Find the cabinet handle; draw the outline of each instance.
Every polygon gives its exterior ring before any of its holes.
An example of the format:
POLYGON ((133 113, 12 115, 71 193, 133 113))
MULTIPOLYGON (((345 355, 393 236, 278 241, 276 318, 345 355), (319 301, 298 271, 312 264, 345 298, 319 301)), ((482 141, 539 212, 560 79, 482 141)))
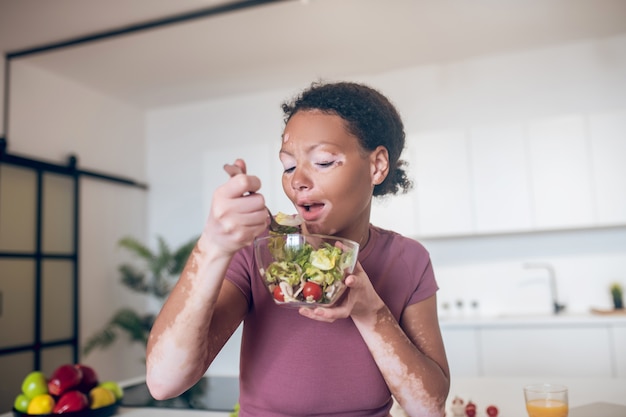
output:
POLYGON ((2 316, 3 310, 3 293, 4 292, 0 291, 0 317, 2 316))

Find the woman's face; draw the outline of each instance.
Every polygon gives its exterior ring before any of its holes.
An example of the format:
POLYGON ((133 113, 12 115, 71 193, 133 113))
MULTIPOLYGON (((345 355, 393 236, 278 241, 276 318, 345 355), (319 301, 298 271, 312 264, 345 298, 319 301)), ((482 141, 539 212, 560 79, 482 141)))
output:
POLYGON ((282 179, 283 188, 289 198, 295 205, 300 216, 305 220, 306 230, 310 233, 333 234, 361 241, 363 230, 369 226, 370 206, 374 184, 382 182, 379 178, 377 156, 382 151, 386 156, 386 150, 382 148, 370 153, 361 147, 358 139, 347 131, 345 123, 340 116, 314 111, 300 111, 291 117, 284 130, 280 158, 284 168, 282 179))

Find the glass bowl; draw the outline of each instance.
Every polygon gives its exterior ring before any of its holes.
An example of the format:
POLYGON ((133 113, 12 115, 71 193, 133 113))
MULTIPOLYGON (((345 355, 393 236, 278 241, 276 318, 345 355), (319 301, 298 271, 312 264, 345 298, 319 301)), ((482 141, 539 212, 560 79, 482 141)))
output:
POLYGON ((353 272, 358 257, 359 243, 340 237, 309 234, 271 234, 267 236, 257 238, 254 243, 255 260, 261 276, 265 285, 276 304, 297 307, 305 306, 312 307, 330 307, 338 301, 346 289, 344 282, 346 276, 353 272))

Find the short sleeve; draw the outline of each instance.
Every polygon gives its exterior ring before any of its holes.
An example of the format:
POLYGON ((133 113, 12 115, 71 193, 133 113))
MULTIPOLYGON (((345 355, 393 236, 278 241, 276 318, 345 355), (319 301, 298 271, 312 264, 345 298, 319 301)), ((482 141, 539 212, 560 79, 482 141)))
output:
POLYGON ((242 249, 235 253, 230 263, 225 276, 225 279, 233 283, 242 293, 245 296, 248 303, 250 305, 252 301, 251 276, 251 271, 253 271, 253 251, 251 246, 242 249))
POLYGON ((408 301, 407 305, 415 304, 428 298, 435 294, 439 288, 436 281, 432 264, 428 253, 424 250, 426 252, 425 256, 428 256, 428 260, 418 280, 418 284, 408 301))

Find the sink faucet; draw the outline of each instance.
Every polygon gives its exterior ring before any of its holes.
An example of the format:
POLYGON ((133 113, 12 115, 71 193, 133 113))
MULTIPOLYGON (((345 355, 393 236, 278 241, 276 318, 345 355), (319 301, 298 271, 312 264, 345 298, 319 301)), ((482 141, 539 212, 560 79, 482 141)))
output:
POLYGON ((529 263, 531 262, 523 264, 524 268, 528 269, 535 268, 545 269, 548 273, 549 285, 552 301, 553 307, 553 313, 558 314, 566 308, 565 304, 560 304, 558 301, 557 289, 556 276, 554 268, 551 264, 547 263, 529 263))

